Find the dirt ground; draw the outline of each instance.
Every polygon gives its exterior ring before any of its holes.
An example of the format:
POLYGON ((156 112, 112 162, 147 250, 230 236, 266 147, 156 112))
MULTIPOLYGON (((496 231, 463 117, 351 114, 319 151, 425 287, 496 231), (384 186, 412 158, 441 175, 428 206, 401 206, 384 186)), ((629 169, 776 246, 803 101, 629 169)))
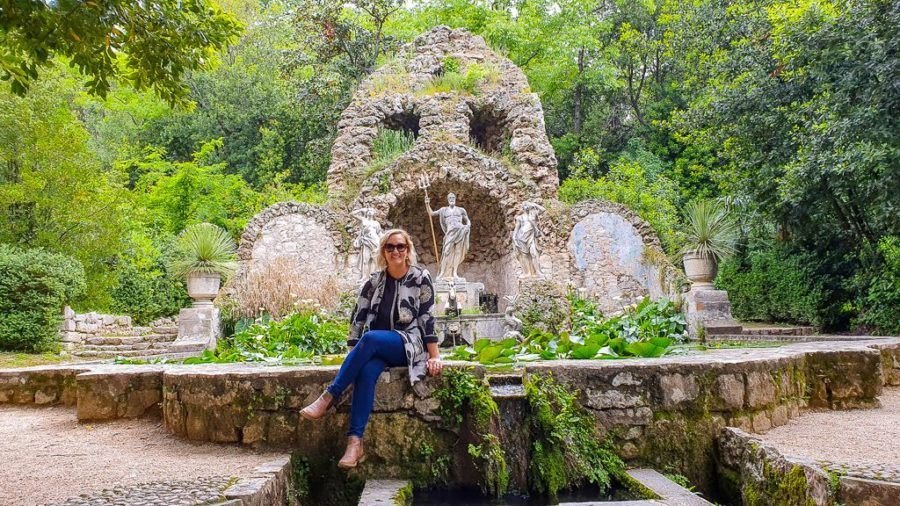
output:
POLYGON ((131 485, 153 481, 180 480, 211 476, 242 476, 250 473, 256 466, 279 457, 277 453, 259 453, 235 446, 208 444, 194 444, 180 440, 167 433, 161 422, 142 420, 124 420, 100 424, 78 424, 74 409, 61 407, 35 408, 0 406, 0 505, 39 505, 122 485, 131 485))
POLYGON ((819 411, 806 413, 783 426, 771 430, 762 437, 767 441, 775 444, 783 453, 833 462, 869 465, 885 464, 900 465, 900 391, 900 387, 885 388, 880 400, 882 404, 881 408, 843 411, 819 411))

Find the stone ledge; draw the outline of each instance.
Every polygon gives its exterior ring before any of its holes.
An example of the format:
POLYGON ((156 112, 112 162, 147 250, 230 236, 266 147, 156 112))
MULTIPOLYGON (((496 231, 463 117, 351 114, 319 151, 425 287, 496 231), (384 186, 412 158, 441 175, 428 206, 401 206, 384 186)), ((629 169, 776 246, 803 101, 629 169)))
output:
POLYGON ((123 370, 119 372, 91 372, 80 374, 76 377, 77 385, 77 414, 79 421, 106 421, 123 418, 136 418, 144 416, 161 417, 162 385, 163 372, 161 368, 151 369, 123 370))
POLYGON ((357 506, 406 506, 411 503, 412 497, 412 485, 410 481, 406 480, 367 480, 359 501, 357 506))
POLYGON ((285 456, 257 467, 252 476, 243 478, 224 491, 226 500, 225 504, 236 506, 265 506, 281 504, 287 504, 291 473, 291 456, 285 456))
POLYGON ((75 376, 81 373, 90 371, 89 367, 68 367, 40 367, 0 370, 0 404, 26 404, 47 405, 60 404, 68 406, 75 406, 77 397, 75 376))

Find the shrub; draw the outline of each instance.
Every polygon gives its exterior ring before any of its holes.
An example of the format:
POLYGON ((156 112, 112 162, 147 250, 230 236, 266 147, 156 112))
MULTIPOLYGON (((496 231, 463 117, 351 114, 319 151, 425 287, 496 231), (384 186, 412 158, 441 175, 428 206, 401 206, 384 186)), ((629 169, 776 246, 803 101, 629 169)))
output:
POLYGON ((165 266, 173 249, 174 237, 169 236, 153 239, 141 233, 133 233, 127 242, 127 247, 120 255, 114 272, 117 282, 111 291, 112 301, 109 308, 116 313, 130 315, 136 324, 143 325, 161 317, 173 315, 190 303, 183 281, 170 275, 166 270, 165 266))
POLYGON ((716 282, 717 287, 728 291, 734 316, 738 319, 820 325, 822 312, 827 304, 827 295, 822 282, 816 274, 816 260, 809 254, 791 252, 784 248, 775 248, 753 251, 744 257, 725 261, 720 267, 716 282))
MULTIPOLYGON (((232 280, 233 296, 226 305, 228 312, 234 319, 247 318, 254 318, 267 314, 277 319, 303 308, 313 309, 320 306, 328 310, 337 309, 343 301, 338 279, 331 274, 324 278, 310 274, 299 267, 298 263, 286 257, 279 257, 263 266, 248 271, 232 280)), ((344 300, 344 306, 350 305, 350 311, 356 300, 356 294, 344 300)))
POLYGON ((858 274, 859 284, 863 286, 863 292, 860 296, 860 314, 855 323, 872 327, 876 332, 893 335, 900 335, 900 237, 885 237, 878 243, 878 250, 883 259, 883 263, 877 267, 858 274))
POLYGON ((118 283, 111 291, 112 299, 111 309, 116 313, 130 315, 135 323, 139 325, 144 325, 161 317, 174 315, 182 308, 188 305, 190 301, 183 282, 168 275, 165 271, 162 264, 156 264, 153 269, 141 270, 133 264, 125 264, 118 269, 118 283))
POLYGON ((36 352, 49 349, 56 339, 63 306, 82 294, 86 288, 84 268, 79 262, 68 256, 52 253, 42 249, 20 250, 0 244, 0 350, 36 352))

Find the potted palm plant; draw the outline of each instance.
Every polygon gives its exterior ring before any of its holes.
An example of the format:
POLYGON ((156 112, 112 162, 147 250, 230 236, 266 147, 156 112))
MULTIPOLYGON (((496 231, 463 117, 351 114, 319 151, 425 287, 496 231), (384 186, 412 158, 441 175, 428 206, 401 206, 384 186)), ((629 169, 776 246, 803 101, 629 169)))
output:
POLYGON ((201 223, 186 227, 177 239, 175 259, 168 265, 172 275, 186 278, 188 294, 194 301, 194 307, 211 306, 213 299, 217 296, 222 280, 231 276, 236 268, 236 249, 233 241, 224 230, 214 224, 201 223))
POLYGON ((739 233, 738 225, 729 215, 726 209, 719 202, 708 200, 700 200, 689 203, 685 209, 687 242, 682 251, 685 274, 692 283, 692 289, 711 289, 717 273, 718 262, 734 253, 739 233))

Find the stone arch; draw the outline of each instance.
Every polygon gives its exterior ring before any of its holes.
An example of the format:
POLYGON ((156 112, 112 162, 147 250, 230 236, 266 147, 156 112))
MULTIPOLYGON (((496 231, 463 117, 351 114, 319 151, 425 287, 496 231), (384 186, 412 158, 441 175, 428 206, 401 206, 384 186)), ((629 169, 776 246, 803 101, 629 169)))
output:
MULTIPOLYGON (((520 204, 516 199, 500 163, 479 153, 470 147, 459 145, 416 148, 382 171, 372 175, 364 182, 358 199, 352 204, 351 208, 372 207, 376 210, 376 217, 384 227, 401 227, 410 232, 414 239, 421 263, 434 273, 438 272, 431 233, 424 205, 425 192, 416 185, 420 176, 426 172, 432 181, 428 192, 435 210, 446 205, 446 195, 450 192, 457 194, 457 205, 465 208, 472 222, 469 254, 459 270, 468 281, 484 283, 487 292, 503 295, 516 292, 516 265, 511 239, 515 215, 520 204), (441 162, 434 163, 424 155, 432 156, 437 152, 441 153, 441 162)), ((440 250, 443 235, 436 217, 434 222, 437 245, 440 250)))
POLYGON ((273 313, 272 306, 291 307, 291 299, 318 299, 322 296, 336 297, 336 292, 344 290, 352 283, 352 274, 348 267, 348 232, 341 217, 328 208, 296 202, 282 202, 269 207, 254 217, 244 230, 238 251, 238 271, 228 284, 226 291, 244 314, 255 315, 258 308, 265 307, 265 312, 273 313))

